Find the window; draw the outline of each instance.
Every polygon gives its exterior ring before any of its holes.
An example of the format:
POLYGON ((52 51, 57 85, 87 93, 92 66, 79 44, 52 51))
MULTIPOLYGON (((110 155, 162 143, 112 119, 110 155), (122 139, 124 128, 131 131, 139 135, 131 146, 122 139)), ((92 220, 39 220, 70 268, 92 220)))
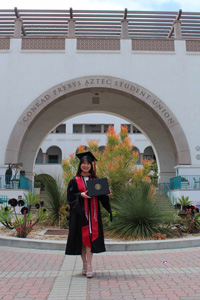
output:
POLYGON ((131 124, 121 124, 121 126, 126 127, 128 129, 128 133, 131 133, 131 124))
POLYGON ((132 125, 133 127, 133 133, 141 133, 136 127, 132 125))
POLYGON ((101 133, 101 124, 86 124, 85 127, 85 133, 101 133))
POLYGON ((115 127, 114 126, 114 124, 104 124, 104 132, 105 134, 108 130, 108 127, 111 126, 115 127))
POLYGON ((73 133, 82 133, 82 124, 73 124, 73 133))
POLYGON ((50 132, 54 134, 57 133, 66 133, 66 124, 62 124, 57 127, 52 131, 50 132))
POLYGON ((56 133, 66 133, 66 124, 63 124, 59 125, 56 129, 56 133))
POLYGON ((57 155, 48 155, 48 163, 53 163, 58 164, 59 162, 59 156, 57 155))

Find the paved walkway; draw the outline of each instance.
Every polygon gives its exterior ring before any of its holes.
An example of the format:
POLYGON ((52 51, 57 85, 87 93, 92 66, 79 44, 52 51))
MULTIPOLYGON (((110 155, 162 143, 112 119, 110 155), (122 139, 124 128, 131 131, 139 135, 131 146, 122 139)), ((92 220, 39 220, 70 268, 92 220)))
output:
POLYGON ((44 299, 53 300, 114 300, 131 300, 135 299, 156 300, 200 300, 200 247, 194 248, 171 250, 163 250, 128 252, 110 252, 99 254, 94 256, 93 265, 95 272, 95 278, 89 279, 79 273, 82 266, 80 257, 72 256, 64 256, 63 252, 59 251, 34 250, 6 247, 0 247, 0 299, 7 300, 40 300, 44 299))

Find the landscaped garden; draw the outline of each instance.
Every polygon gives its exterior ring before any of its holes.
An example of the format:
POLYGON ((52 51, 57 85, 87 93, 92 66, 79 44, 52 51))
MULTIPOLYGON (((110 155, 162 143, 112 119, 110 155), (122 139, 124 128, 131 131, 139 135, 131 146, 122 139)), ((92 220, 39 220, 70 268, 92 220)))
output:
MULTIPOLYGON (((116 134, 113 127, 109 127, 107 134, 107 144, 103 153, 98 152, 98 142, 94 141, 88 142, 88 150, 92 152, 98 160, 97 167, 97 174, 99 178, 107 177, 112 193, 111 200, 110 198, 113 214, 113 221, 111 222, 106 212, 102 208, 102 213, 105 232, 105 237, 117 240, 160 239, 186 236, 200 233, 200 215, 198 209, 189 201, 188 197, 181 197, 173 209, 168 198, 164 197, 167 204, 167 209, 160 200, 160 193, 158 193, 156 164, 152 161, 143 161, 143 168, 138 169, 136 163, 138 159, 138 154, 132 151, 133 147, 128 136, 127 127, 122 127, 119 135, 116 134)), ((66 197, 66 189, 70 179, 75 175, 78 163, 74 153, 68 159, 64 159, 62 164, 63 172, 63 180, 49 176, 35 176, 36 185, 41 186, 44 191, 45 198, 41 199, 38 195, 29 193, 29 195, 20 200, 10 199, 7 206, 0 208, 0 221, 3 226, 0 227, 0 235, 11 235, 24 238, 27 237, 35 238, 66 239, 69 213, 69 208, 66 197), (56 234, 55 229, 59 230, 60 235, 56 234), (53 234, 46 235, 47 231, 53 234)), ((79 147, 78 152, 84 152, 84 147, 79 147)))

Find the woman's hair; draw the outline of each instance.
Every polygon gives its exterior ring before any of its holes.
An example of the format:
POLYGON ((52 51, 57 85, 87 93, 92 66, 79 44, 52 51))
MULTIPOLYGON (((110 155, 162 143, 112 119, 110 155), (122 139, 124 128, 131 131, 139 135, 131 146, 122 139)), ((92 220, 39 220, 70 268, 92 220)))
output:
POLYGON ((91 166, 90 172, 91 176, 91 177, 96 178, 95 171, 94 173, 93 165, 91 161, 84 158, 84 157, 82 158, 81 158, 78 168, 78 170, 76 176, 81 176, 82 171, 81 168, 80 169, 82 163, 86 160, 88 161, 88 162, 91 166))

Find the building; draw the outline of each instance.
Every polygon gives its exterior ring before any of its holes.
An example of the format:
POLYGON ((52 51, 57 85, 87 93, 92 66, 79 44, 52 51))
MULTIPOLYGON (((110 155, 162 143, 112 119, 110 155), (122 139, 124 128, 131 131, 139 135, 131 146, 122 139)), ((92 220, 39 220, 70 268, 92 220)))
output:
POLYGON ((42 144, 39 150, 36 158, 34 171, 37 174, 45 173, 50 175, 62 172, 61 163, 63 158, 68 158, 70 154, 75 153, 78 146, 82 145, 87 147, 87 141, 94 140, 98 141, 99 149, 102 152, 106 144, 106 136, 105 134, 109 125, 113 126, 118 134, 122 125, 127 127, 131 141, 134 146, 133 150, 139 153, 138 165, 141 166, 141 161, 144 159, 156 159, 151 145, 147 138, 132 124, 127 121, 116 116, 98 113, 93 113, 91 114, 86 114, 74 117, 68 120, 54 129, 46 138, 42 144))
POLYGON ((188 182, 189 190, 196 194, 191 200, 199 198, 200 166, 200 135, 199 100, 200 90, 199 77, 200 55, 200 14, 183 12, 156 12, 114 11, 75 11, 71 10, 43 11, 19 10, 0 10, 1 23, 0 28, 0 80, 1 84, 0 105, 0 122, 1 126, 0 141, 0 172, 3 177, 9 163, 23 165, 21 170, 28 180, 33 180, 36 157, 42 143, 52 130, 70 118, 87 113, 103 113, 120 116, 132 124, 147 136, 152 146, 158 163, 160 183, 170 183, 170 188, 182 191, 181 178, 185 178, 188 182))

